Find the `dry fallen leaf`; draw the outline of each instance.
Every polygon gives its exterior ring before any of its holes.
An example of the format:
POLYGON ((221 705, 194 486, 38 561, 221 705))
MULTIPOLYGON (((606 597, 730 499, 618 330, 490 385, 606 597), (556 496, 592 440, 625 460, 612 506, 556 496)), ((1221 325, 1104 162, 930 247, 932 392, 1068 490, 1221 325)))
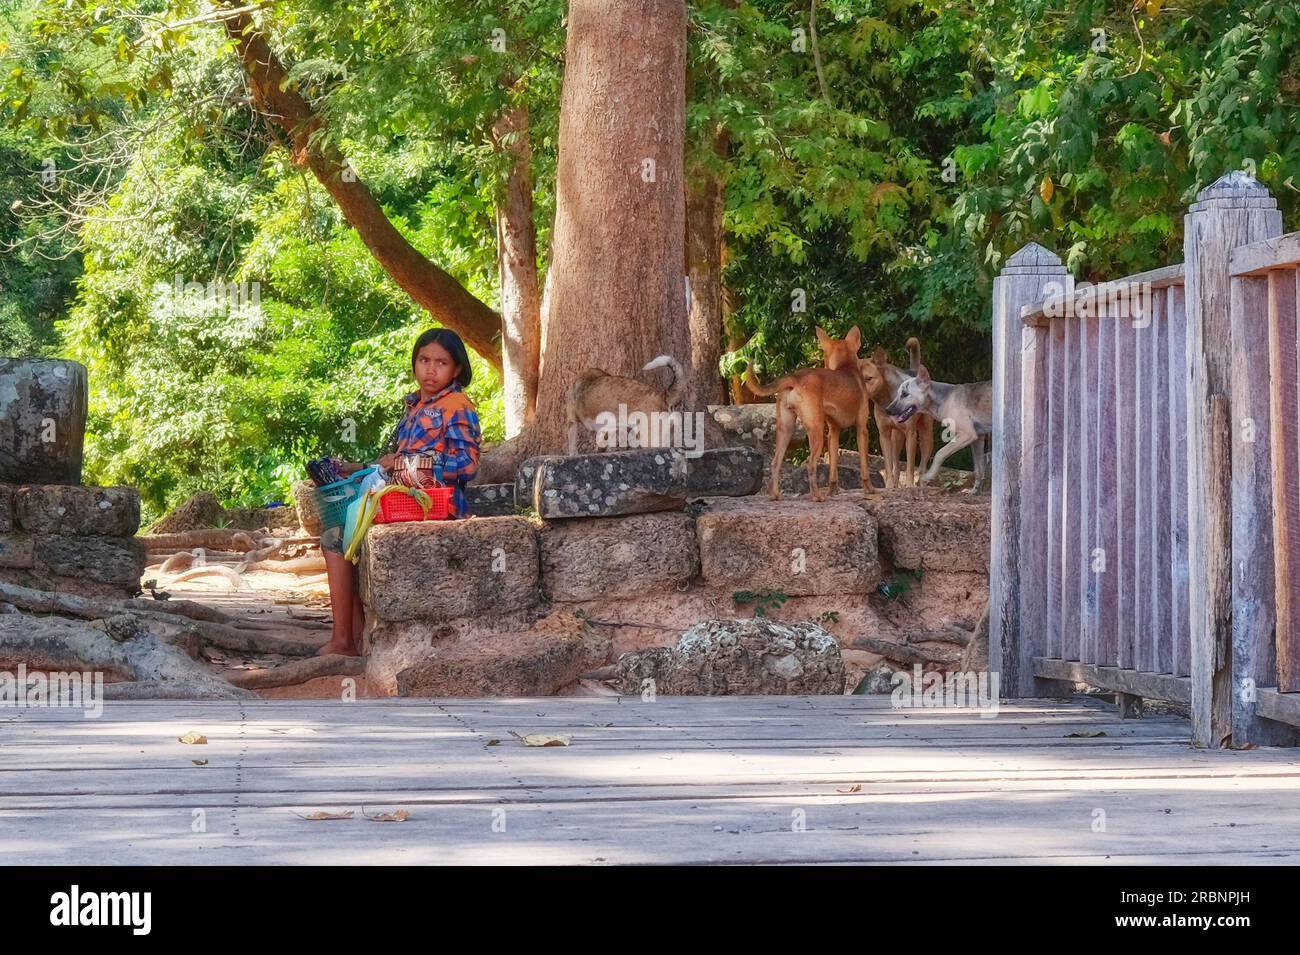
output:
POLYGON ((836 789, 836 793, 851 794, 860 792, 862 788, 861 784, 853 784, 849 789, 836 789))
POLYGON ((208 741, 206 737, 194 731, 190 731, 178 738, 178 741, 185 744, 207 744, 208 741))
POLYGON ((379 822, 403 822, 410 818, 410 813, 403 809, 398 809, 393 813, 387 814, 365 815, 368 820, 379 822))
POLYGON ((1103 731, 1079 731, 1065 734, 1065 738, 1091 738, 1106 737, 1107 733, 1103 731))
POLYGON ((527 746, 545 747, 550 746, 568 746, 572 738, 572 734, 528 734, 520 736, 516 734, 527 746))
POLYGON ((209 764, 207 759, 198 760, 200 759, 196 759, 191 762, 197 766, 203 766, 209 764))
POLYGON ((491 739, 485 744, 488 746, 494 746, 499 745, 501 741, 498 739, 491 739))
POLYGON ((295 813, 301 818, 313 821, 350 819, 354 816, 354 811, 348 811, 337 813, 332 813, 321 811, 317 811, 306 815, 295 813))

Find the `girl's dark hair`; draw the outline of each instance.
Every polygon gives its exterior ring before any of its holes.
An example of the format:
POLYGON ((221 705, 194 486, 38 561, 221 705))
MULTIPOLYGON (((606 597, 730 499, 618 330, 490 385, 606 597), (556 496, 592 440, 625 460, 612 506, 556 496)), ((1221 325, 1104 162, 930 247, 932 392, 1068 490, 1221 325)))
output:
POLYGON ((411 365, 414 372, 415 363, 421 349, 432 343, 437 343, 449 353, 460 370, 454 380, 464 388, 470 385, 472 378, 472 372, 466 348, 462 340, 453 330, 443 328, 425 330, 417 339, 412 350, 411 365))

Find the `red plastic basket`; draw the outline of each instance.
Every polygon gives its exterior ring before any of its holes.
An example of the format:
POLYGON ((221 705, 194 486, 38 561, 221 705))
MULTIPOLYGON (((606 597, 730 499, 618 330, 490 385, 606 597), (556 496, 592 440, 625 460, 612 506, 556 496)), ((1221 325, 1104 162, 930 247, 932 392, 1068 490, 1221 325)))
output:
POLYGON ((379 510, 374 519, 374 523, 394 523, 427 520, 447 520, 450 515, 450 504, 453 491, 453 487, 434 487, 421 489, 431 498, 431 504, 426 518, 419 502, 414 496, 400 491, 389 492, 379 498, 379 510))

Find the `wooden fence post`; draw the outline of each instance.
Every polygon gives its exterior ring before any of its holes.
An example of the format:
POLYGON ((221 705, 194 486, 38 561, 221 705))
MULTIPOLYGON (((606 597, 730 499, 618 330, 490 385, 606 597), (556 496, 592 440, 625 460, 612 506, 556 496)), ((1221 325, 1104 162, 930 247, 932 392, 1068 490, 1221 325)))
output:
POLYGON ((1232 172, 1199 193, 1186 216, 1184 241, 1187 330, 1186 372, 1188 379, 1189 612, 1191 633, 1191 690, 1194 743, 1217 748, 1230 739, 1232 727, 1232 634, 1233 500, 1231 476, 1231 432, 1242 426, 1231 404, 1231 361, 1232 343, 1229 253, 1233 248, 1282 234, 1281 216, 1267 190, 1245 172, 1232 172))
POLYGON ((1046 596, 1047 544, 1047 329, 1025 326, 1021 320, 1022 308, 1039 304, 1047 293, 1065 294, 1069 290, 1067 272, 1057 255, 1032 242, 1011 256, 993 284, 993 429, 989 633, 989 666, 1000 673, 1000 687, 1003 697, 1039 696, 1048 688, 1045 681, 1034 681, 1031 658, 1045 655, 1047 624, 1046 596))

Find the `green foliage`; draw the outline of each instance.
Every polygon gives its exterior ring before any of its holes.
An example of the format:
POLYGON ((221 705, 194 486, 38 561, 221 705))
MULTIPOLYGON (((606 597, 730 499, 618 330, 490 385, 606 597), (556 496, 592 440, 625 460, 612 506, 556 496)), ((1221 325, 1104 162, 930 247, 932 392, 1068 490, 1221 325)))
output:
POLYGON ((913 583, 918 582, 922 579, 923 571, 919 569, 915 571, 899 570, 895 571, 890 578, 879 583, 875 592, 878 596, 891 601, 897 599, 910 590, 913 583))
POLYGON ((745 590, 733 593, 733 600, 738 608, 753 604, 755 617, 764 617, 771 611, 779 609, 789 598, 785 592, 766 589, 758 592, 745 590))
MULTIPOLYGON (((820 0, 817 29, 825 92, 814 63, 807 0, 693 0, 688 9, 687 180, 713 175, 723 185, 728 340, 745 343, 721 360, 726 375, 753 363, 763 379, 818 361, 813 325, 841 337, 853 324, 902 363, 905 338, 919 336, 926 362, 940 380, 977 380, 990 374, 991 279, 1008 255, 1030 240, 1057 250, 1079 279, 1106 279, 1181 260, 1182 209, 1219 174, 1246 166, 1271 190, 1290 224, 1300 204, 1300 10, 1291 0, 1139 0, 1138 4, 1076 0, 820 0)), ((89 364, 93 389, 87 479, 138 484, 154 512, 197 489, 214 489, 233 505, 283 499, 304 458, 327 452, 361 458, 373 453, 399 410, 410 341, 429 321, 381 269, 313 176, 290 162, 281 133, 248 110, 246 79, 215 8, 189 0, 15 0, 0 16, 0 351, 68 355, 89 364), (176 282, 258 283, 257 306, 175 294, 176 282), (49 159, 60 173, 52 185, 40 179, 49 159)), ((436 0, 402 4, 267 0, 254 16, 323 123, 313 135, 340 150, 410 241, 488 304, 497 300, 495 204, 507 161, 494 125, 507 107, 528 108, 542 258, 555 208, 556 146, 565 37, 565 0, 436 0)), ((473 395, 490 440, 503 433, 499 382, 476 358, 473 395)))

